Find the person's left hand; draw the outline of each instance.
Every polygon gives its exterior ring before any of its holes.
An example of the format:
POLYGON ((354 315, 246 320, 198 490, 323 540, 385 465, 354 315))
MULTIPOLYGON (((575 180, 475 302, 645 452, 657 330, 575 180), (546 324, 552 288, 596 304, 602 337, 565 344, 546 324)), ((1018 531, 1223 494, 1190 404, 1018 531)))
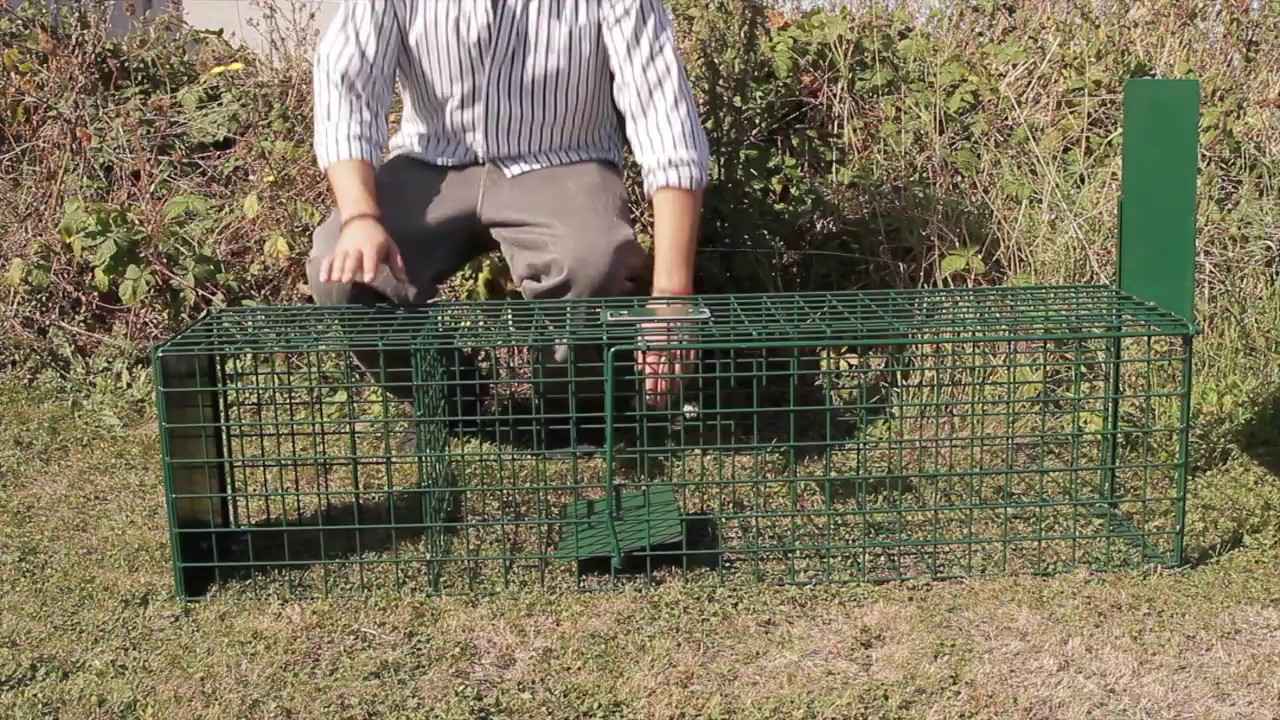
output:
POLYGON ((663 315, 684 316, 687 306, 669 301, 653 302, 650 307, 655 313, 655 318, 643 324, 640 340, 645 349, 637 352, 636 362, 639 370, 645 377, 645 392, 647 403, 652 408, 668 408, 674 397, 678 397, 680 384, 694 371, 698 351, 683 346, 691 341, 688 319, 662 319, 663 315))

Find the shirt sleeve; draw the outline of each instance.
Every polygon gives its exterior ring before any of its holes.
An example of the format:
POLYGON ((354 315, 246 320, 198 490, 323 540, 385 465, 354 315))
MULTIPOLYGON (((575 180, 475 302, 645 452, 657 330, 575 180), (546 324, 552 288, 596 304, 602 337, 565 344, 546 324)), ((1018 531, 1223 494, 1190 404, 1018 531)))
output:
POLYGON ((604 4, 603 35, 613 76, 615 102, 625 122, 627 138, 641 171, 645 191, 650 196, 660 188, 702 189, 708 181, 709 167, 708 142, 685 69, 677 48, 671 21, 661 0, 615 0, 604 4))
POLYGON ((376 165, 380 162, 388 134, 389 114, 394 92, 395 75, 401 40, 396 0, 343 0, 316 48, 313 79, 314 101, 314 148, 317 160, 322 169, 340 161, 360 159, 376 165))

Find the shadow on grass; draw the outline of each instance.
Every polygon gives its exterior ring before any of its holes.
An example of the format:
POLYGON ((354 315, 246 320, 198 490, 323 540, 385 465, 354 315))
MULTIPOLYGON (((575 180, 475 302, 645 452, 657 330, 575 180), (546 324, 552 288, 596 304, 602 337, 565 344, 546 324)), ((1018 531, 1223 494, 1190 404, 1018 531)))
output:
MULTIPOLYGON (((453 542, 465 519, 454 505, 443 519, 432 520, 433 513, 426 508, 427 497, 419 493, 392 493, 372 501, 336 503, 322 512, 308 513, 278 522, 262 521, 231 531, 212 533, 187 532, 182 535, 184 563, 183 580, 187 597, 204 597, 216 587, 227 583, 260 581, 276 574, 302 571, 328 563, 338 563, 373 554, 390 554, 409 563, 429 560, 423 540, 434 527, 441 543, 453 542)), ((580 558, 575 562, 579 576, 646 576, 668 569, 719 569, 721 562, 720 534, 716 517, 692 513, 680 519, 685 531, 681 539, 624 553, 622 567, 612 570, 610 556, 580 558)), ((449 499, 456 500, 459 496, 452 492, 449 499)))
MULTIPOLYGON (((1271 474, 1280 483, 1280 389, 1275 389, 1259 401, 1251 417, 1234 434, 1233 443, 1248 457, 1271 474)), ((1209 544, 1195 547, 1188 551, 1187 564, 1191 567, 1198 567, 1224 556, 1240 548, 1244 543, 1246 531, 1242 529, 1234 532, 1209 544)))
POLYGON ((368 492, 374 499, 333 503, 322 510, 278 519, 264 519, 242 527, 211 533, 185 530, 180 536, 183 562, 189 565, 183 571, 186 594, 193 597, 204 596, 217 585, 259 579, 278 571, 296 571, 372 553, 396 552, 401 548, 421 541, 428 529, 427 496, 421 493, 397 492, 383 495, 368 492))
POLYGON ((1280 389, 1277 389, 1261 401, 1250 420, 1242 425, 1235 437, 1236 445, 1252 459, 1280 479, 1280 389))
MULTIPOLYGON (((465 521, 458 508, 464 488, 446 495, 455 505, 432 512, 426 504, 443 493, 408 491, 359 491, 360 502, 336 502, 320 510, 280 515, 242 527, 209 533, 185 531, 181 534, 184 565, 184 582, 187 596, 202 597, 217 584, 253 580, 280 571, 296 571, 376 553, 422 557, 424 536, 440 525, 465 521)), ((878 419, 887 415, 896 373, 891 373, 858 390, 857 417, 837 416, 841 408, 814 406, 810 408, 772 407, 762 411, 737 397, 697 395, 721 418, 714 424, 717 437, 699 436, 697 432, 707 428, 696 421, 680 428, 664 422, 624 422, 616 438, 624 449, 615 456, 618 467, 655 481, 663 477, 665 460, 690 447, 748 441, 754 446, 790 447, 790 472, 800 463, 836 445, 853 439, 878 419), (625 452, 626 445, 641 451, 625 452), (643 461, 645 472, 635 470, 643 461)), ((646 575, 664 569, 714 569, 720 566, 720 545, 717 519, 685 507, 683 539, 625 555, 619 575, 646 575)), ((600 445, 584 449, 566 442, 570 437, 567 428, 515 424, 502 415, 453 427, 455 437, 479 437, 496 445, 533 451, 548 460, 589 457, 600 452, 604 440, 588 430, 573 435, 581 444, 599 441, 600 445)), ((609 557, 579 560, 580 574, 609 574, 609 557)), ((449 542, 450 532, 445 529, 439 540, 449 542)), ((531 405, 521 417, 534 417, 531 405)), ((759 392, 747 398, 761 400, 759 392)), ((787 391, 794 400, 794 388, 787 391)))

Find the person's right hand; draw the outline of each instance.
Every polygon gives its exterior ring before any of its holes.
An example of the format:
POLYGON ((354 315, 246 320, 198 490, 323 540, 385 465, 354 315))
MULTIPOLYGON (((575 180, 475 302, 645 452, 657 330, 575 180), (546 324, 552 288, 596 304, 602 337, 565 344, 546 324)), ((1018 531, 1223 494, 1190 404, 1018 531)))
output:
POLYGON ((332 254, 323 262, 320 273, 320 281, 350 283, 358 279, 367 284, 373 282, 379 264, 385 263, 395 278, 403 283, 408 283, 403 260, 397 247, 377 218, 370 216, 358 216, 345 224, 332 254))

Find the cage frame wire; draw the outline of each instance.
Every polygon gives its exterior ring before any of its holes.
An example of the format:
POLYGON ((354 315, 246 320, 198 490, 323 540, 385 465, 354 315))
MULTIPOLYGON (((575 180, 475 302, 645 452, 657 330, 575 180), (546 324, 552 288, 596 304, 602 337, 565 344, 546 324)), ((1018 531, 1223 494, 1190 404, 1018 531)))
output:
MULTIPOLYGON (((669 300, 679 311, 662 319, 684 332, 676 346, 706 354, 766 358, 743 360, 753 370, 729 376, 732 381, 768 373, 769 353, 778 353, 794 375, 802 351, 867 349, 896 377, 903 347, 951 347, 933 352, 983 369, 977 348, 1028 343, 1045 357, 1038 372, 1072 362, 1050 363, 1047 349, 1053 342, 1073 350, 1077 367, 1092 352, 1105 372, 1101 394, 1085 395, 1075 366, 1073 443, 1079 443, 1081 402, 1102 401, 1096 467, 1079 463, 1080 446, 1073 447, 1073 473, 1098 471, 1105 539, 1128 542, 1147 566, 1183 564, 1193 339, 1199 332, 1194 317, 1195 209, 1199 92, 1196 80, 1136 78, 1125 83, 1122 190, 1115 285, 1032 286, 724 295, 669 300), (1157 534, 1138 529, 1108 502, 1119 504, 1117 470, 1142 471, 1144 484, 1151 468, 1121 461, 1122 402, 1176 402, 1176 423, 1136 430, 1169 434, 1177 455, 1151 467, 1171 471, 1173 486, 1160 497, 1171 524, 1157 534), (1147 397, 1125 392, 1120 374, 1131 365, 1147 373, 1147 397), (1155 363, 1168 365, 1177 387, 1172 396, 1151 391, 1155 363), (1123 354, 1126 344, 1146 344, 1146 355, 1123 354), (1151 536, 1167 536, 1165 550, 1153 546, 1151 536), (1156 358, 1153 342, 1169 353, 1156 358)), ((681 410, 664 410, 668 439, 648 447, 643 409, 635 418, 637 438, 630 446, 617 442, 619 389, 637 380, 623 371, 627 358, 650 347, 642 330, 655 318, 651 299, 635 297, 514 302, 440 301, 417 307, 254 307, 217 310, 194 322, 152 350, 166 502, 176 595, 185 600, 199 599, 224 576, 218 548, 237 535, 239 502, 254 494, 237 491, 235 472, 250 466, 235 457, 236 428, 266 427, 236 418, 227 394, 273 381, 276 365, 247 384, 229 380, 225 357, 299 353, 407 352, 412 359, 410 390, 415 441, 411 456, 416 464, 428 592, 441 593, 444 561, 477 562, 467 551, 449 558, 449 503, 468 486, 451 484, 449 437, 437 422, 447 415, 445 389, 460 382, 454 362, 464 346, 605 346, 601 367, 604 433, 602 495, 576 499, 560 511, 560 549, 538 562, 578 562, 603 558, 611 585, 640 557, 643 580, 654 581, 652 562, 666 553, 686 560, 693 552, 682 538, 679 547, 653 551, 689 529, 689 512, 679 510, 677 496, 699 482, 638 469, 633 483, 622 480, 621 462, 648 467, 648 452, 675 463, 670 437, 681 410), (460 322, 472 329, 466 344, 449 327, 460 322)), ((352 457, 322 453, 277 460, 299 464, 350 460, 356 474, 356 430, 350 429, 352 457)), ((903 417, 925 423, 924 413, 943 404, 917 401, 920 417, 901 407, 903 417)), ((792 488, 792 526, 822 514, 798 510, 792 488)), ((386 365, 367 368, 377 384, 391 386, 386 365)), ((801 548, 793 532, 791 552, 835 553, 836 547, 801 548)), ((828 577, 797 578, 793 572, 782 583, 838 581, 828 577)), ((904 574, 876 577, 856 573, 848 580, 899 580, 904 574)), ((982 390, 977 382, 958 386, 976 399, 982 390)), ((977 542, 1011 545, 1009 538, 968 538, 977 542)), ((933 572, 928 577, 964 577, 973 573, 933 572)), ((942 363, 934 371, 963 369, 966 365, 942 363)), ((389 420, 378 426, 389 448, 389 420)), ((823 493, 830 504, 832 478, 827 476, 823 493)), ((251 546, 248 575, 257 587, 251 546)), ((827 513, 828 533, 842 517, 827 513)), ((321 562, 327 560, 321 515, 321 562)), ((395 502, 387 527, 395 537, 395 502)), ((716 546, 712 554, 727 555, 736 549, 716 546)), ((978 506, 968 508, 971 534, 978 506)), ((708 519, 733 522, 729 512, 708 519)), ((480 525, 505 531, 503 521, 480 525)), ((344 382, 355 389, 349 364, 344 382)), ((793 416, 790 454, 796 453, 793 416)), ((388 484, 395 458, 387 457, 388 484)), ((358 414, 348 397, 352 424, 358 414)))

